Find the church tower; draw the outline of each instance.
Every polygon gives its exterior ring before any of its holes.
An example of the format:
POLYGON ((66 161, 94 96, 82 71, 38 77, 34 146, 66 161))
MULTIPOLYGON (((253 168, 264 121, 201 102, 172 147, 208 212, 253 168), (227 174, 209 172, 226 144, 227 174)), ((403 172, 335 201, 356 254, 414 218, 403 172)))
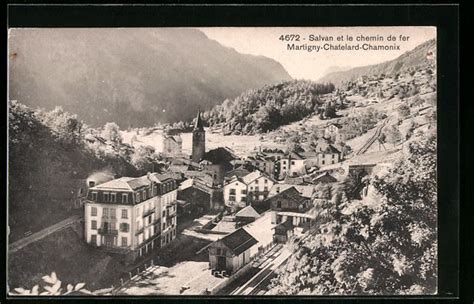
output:
POLYGON ((193 130, 192 149, 192 161, 196 162, 200 162, 203 158, 205 153, 205 132, 202 121, 200 111, 199 111, 197 115, 196 122, 193 130))

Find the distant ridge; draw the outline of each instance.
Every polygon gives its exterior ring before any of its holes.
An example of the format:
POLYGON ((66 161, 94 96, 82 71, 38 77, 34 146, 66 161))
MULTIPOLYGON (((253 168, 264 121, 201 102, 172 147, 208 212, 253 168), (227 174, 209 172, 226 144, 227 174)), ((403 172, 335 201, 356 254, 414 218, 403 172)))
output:
POLYGON ((233 98, 247 90, 292 79, 280 63, 267 57, 242 54, 231 48, 225 47, 213 40, 197 29, 183 28, 167 28, 75 29, 51 29, 10 29, 9 34, 9 99, 18 101, 33 108, 40 107, 50 110, 56 106, 61 106, 67 111, 75 114, 90 126, 102 126, 107 122, 115 122, 122 128, 151 126, 158 122, 164 123, 190 119, 195 116, 198 109, 206 110, 228 98, 233 98))
POLYGON ((354 80, 362 76, 369 76, 379 74, 393 74, 408 68, 420 66, 428 64, 427 53, 431 51, 436 54, 436 39, 431 39, 419 45, 412 50, 406 52, 395 59, 378 64, 354 68, 344 71, 332 72, 324 76, 317 81, 321 83, 331 82, 337 85, 345 82, 354 80))

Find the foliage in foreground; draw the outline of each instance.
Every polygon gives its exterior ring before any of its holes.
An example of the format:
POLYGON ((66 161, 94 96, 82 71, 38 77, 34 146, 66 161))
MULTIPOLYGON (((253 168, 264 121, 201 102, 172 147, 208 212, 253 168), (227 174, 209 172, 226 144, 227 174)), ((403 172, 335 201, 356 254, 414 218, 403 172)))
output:
POLYGON ((308 294, 323 295, 337 294, 344 295, 366 294, 375 295, 406 294, 434 294, 437 289, 437 238, 436 224, 437 204, 436 169, 436 137, 430 137, 410 144, 407 155, 382 178, 373 177, 371 183, 383 198, 372 204, 363 204, 348 213, 350 202, 343 203, 333 200, 328 207, 329 220, 319 226, 319 232, 295 248, 294 252, 273 283, 270 293, 282 295, 308 294))

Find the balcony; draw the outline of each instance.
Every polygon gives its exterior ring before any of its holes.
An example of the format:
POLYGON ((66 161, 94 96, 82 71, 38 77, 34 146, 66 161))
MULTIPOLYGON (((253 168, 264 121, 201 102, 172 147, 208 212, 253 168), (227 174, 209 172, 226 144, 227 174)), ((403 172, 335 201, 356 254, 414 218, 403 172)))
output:
POLYGON ((144 218, 154 213, 155 213, 155 208, 152 208, 143 212, 143 218, 144 218))
POLYGON ((117 236, 118 234, 118 230, 114 229, 103 228, 103 227, 98 229, 98 233, 102 235, 112 235, 117 236))
POLYGON ((135 231, 135 235, 138 235, 143 232, 145 227, 143 226, 139 228, 135 231))

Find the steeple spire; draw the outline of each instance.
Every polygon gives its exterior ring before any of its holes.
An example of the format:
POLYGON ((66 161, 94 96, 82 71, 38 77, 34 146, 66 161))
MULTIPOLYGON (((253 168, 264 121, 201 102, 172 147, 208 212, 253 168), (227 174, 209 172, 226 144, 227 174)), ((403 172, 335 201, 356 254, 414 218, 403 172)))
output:
POLYGON ((199 109, 198 112, 194 128, 194 130, 204 131, 203 124, 201 116, 201 112, 199 109))

